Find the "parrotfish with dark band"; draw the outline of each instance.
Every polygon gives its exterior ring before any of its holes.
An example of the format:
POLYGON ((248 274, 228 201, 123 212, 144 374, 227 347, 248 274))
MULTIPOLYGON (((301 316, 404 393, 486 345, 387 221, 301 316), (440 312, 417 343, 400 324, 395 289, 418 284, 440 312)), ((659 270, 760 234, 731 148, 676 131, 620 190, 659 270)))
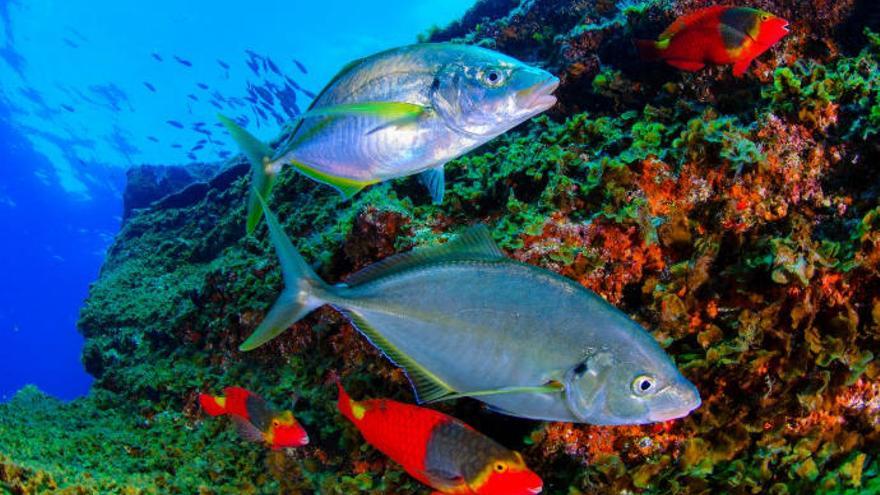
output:
POLYGON ((526 466, 521 454, 506 448, 457 419, 434 410, 385 399, 355 401, 350 398, 341 384, 337 383, 339 392, 338 410, 355 425, 368 443, 402 466, 407 473, 435 490, 434 494, 519 495, 532 495, 542 492, 543 481, 526 466))
POLYGON ((658 40, 635 40, 643 60, 663 60, 674 67, 688 71, 698 71, 707 64, 733 65, 733 74, 738 78, 745 73, 752 61, 770 48, 789 33, 788 21, 765 11, 743 7, 717 6, 702 9, 694 13, 679 18, 660 35, 658 40))
POLYGON ((259 194, 270 236, 279 258, 286 287, 257 330, 239 347, 246 352, 265 343, 317 308, 327 303, 345 315, 361 333, 388 358, 406 371, 420 403, 471 396, 506 414, 532 419, 600 424, 634 424, 664 421, 684 416, 701 404, 699 394, 649 333, 599 296, 572 280, 543 269, 509 259, 498 249, 484 226, 475 227, 439 246, 421 248, 380 261, 349 277, 344 284, 330 285, 321 280, 296 250, 259 194))
POLYGON ((224 116, 220 118, 252 164, 252 192, 248 208, 247 231, 252 232, 262 214, 254 193, 267 197, 279 168, 288 164, 312 179, 336 188, 347 199, 369 185, 395 178, 418 174, 429 190, 434 203, 441 203, 445 186, 443 168, 445 163, 475 148, 553 106, 557 100, 552 94, 560 82, 552 74, 497 52, 480 47, 445 43, 427 43, 392 49, 351 62, 337 74, 315 99, 310 108, 296 120, 287 140, 274 151, 224 116))
POLYGON ((274 450, 307 445, 310 441, 307 433, 294 417, 291 411, 276 412, 259 396, 241 387, 226 387, 224 391, 224 396, 214 396, 206 394, 199 394, 199 401, 204 411, 211 416, 227 415, 233 420, 240 435, 245 439, 249 441, 266 444, 274 450))

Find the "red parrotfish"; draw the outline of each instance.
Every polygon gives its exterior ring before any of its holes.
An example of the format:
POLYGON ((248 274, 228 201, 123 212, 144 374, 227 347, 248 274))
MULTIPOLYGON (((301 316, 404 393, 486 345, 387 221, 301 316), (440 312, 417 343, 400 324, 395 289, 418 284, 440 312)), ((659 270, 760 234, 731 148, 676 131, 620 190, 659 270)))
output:
POLYGON ((658 40, 635 40, 643 60, 663 60, 674 67, 688 71, 697 71, 709 63, 723 65, 733 64, 733 74, 738 77, 743 75, 752 61, 780 40, 789 32, 788 21, 765 11, 744 7, 717 6, 705 8, 677 19, 660 35, 658 40))
POLYGON ((199 402, 206 413, 212 416, 227 415, 233 420, 240 435, 246 440, 266 444, 275 450, 291 447, 299 447, 310 443, 307 433, 294 417, 291 411, 287 410, 280 412, 273 411, 261 397, 241 387, 226 387, 224 391, 225 396, 214 396, 206 394, 199 394, 199 402))
POLYGON ((459 420, 434 410, 385 399, 355 401, 351 399, 341 385, 337 383, 339 391, 338 408, 361 432, 366 441, 399 464, 414 478, 436 490, 433 494, 528 495, 541 493, 543 484, 541 478, 527 468, 521 455, 502 446, 459 420))

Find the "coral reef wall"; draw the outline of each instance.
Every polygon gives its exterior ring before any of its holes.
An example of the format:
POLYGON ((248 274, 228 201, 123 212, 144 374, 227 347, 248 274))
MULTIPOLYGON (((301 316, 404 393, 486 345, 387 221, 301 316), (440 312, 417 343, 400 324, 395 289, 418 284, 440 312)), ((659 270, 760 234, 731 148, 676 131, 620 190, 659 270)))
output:
MULTIPOLYGON (((703 406, 685 419, 648 426, 611 427, 531 422, 494 415, 470 399, 438 406, 522 452, 551 494, 612 493, 857 493, 880 490, 880 270, 880 144, 880 36, 862 28, 880 18, 873 1, 765 0, 752 3, 792 20, 792 33, 758 60, 743 79, 732 78, 729 67, 714 67, 692 74, 638 61, 631 39, 656 37, 677 15, 709 4, 703 0, 625 2, 564 0, 483 0, 458 23, 425 37, 482 44, 542 65, 561 76, 560 103, 552 112, 448 165, 446 202, 434 207, 415 178, 374 186, 347 203, 331 190, 285 169, 270 202, 298 247, 325 280, 333 282, 388 255, 443 238, 474 222, 485 222, 508 256, 561 273, 592 289, 650 329, 702 393, 703 406)), ((112 411, 120 430, 140 430, 145 443, 126 462, 144 471, 144 493, 429 493, 373 449, 334 411, 332 374, 341 375, 355 398, 384 396, 412 401, 406 378, 375 351, 342 316, 324 307, 254 353, 239 353, 236 347, 253 331, 282 287, 278 265, 262 225, 254 237, 244 236, 244 206, 249 183, 241 157, 211 181, 133 213, 119 235, 81 313, 80 328, 87 339, 83 362, 96 379, 94 394, 77 408, 112 411), (280 405, 291 404, 314 441, 291 456, 238 443, 221 422, 206 419, 196 405, 196 393, 234 384, 250 387, 280 405), (163 443, 177 449, 170 465, 149 465, 163 443), (185 476, 163 476, 177 467, 185 476)), ((1 453, 10 443, 0 434, 1 453)))

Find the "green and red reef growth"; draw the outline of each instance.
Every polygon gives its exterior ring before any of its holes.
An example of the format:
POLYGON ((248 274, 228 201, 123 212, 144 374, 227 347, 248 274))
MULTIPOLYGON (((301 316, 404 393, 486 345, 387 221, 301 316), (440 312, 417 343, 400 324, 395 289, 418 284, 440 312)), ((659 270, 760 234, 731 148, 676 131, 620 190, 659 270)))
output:
MULTIPOLYGON (((545 493, 569 495, 592 493, 870 493, 880 491, 880 186, 876 172, 880 157, 880 36, 853 20, 876 7, 864 2, 765 0, 754 4, 792 20, 792 34, 758 60, 744 79, 733 79, 727 66, 689 74, 638 62, 630 38, 655 36, 677 15, 708 4, 704 1, 585 2, 570 0, 514 1, 484 0, 459 23, 427 36, 487 45, 544 65, 563 77, 558 109, 447 165, 447 194, 442 206, 435 206, 413 178, 371 187, 350 201, 286 168, 269 202, 295 243, 324 279, 333 282, 393 253, 441 240, 476 222, 485 222, 508 256, 558 272, 587 286, 649 328, 701 393, 704 405, 685 419, 656 425, 611 427, 523 421, 492 414, 470 399, 437 406, 524 454, 528 464, 545 479, 545 493)), ((282 286, 279 267, 262 225, 253 237, 244 236, 247 165, 238 157, 216 177, 136 211, 127 220, 83 309, 79 326, 86 339, 83 361, 96 380, 91 396, 65 405, 27 389, 0 410, 0 493, 226 493, 419 494, 429 492, 372 448, 335 412, 333 374, 340 375, 354 398, 381 397, 413 401, 408 381, 331 308, 321 309, 257 351, 242 354, 236 348, 256 327, 282 286), (310 434, 312 443, 288 456, 238 441, 226 423, 208 418, 197 408, 196 393, 233 384, 249 387, 279 405, 289 405, 310 434)))

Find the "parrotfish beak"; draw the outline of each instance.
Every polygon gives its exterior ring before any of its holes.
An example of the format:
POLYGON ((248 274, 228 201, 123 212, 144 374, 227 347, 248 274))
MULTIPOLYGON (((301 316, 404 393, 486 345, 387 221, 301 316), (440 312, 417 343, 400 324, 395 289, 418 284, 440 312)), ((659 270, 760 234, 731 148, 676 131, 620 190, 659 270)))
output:
POLYGON ((557 98, 552 94, 558 87, 560 82, 558 78, 546 72, 547 77, 542 81, 526 89, 519 91, 517 95, 520 108, 527 109, 536 114, 543 112, 555 105, 557 98))

